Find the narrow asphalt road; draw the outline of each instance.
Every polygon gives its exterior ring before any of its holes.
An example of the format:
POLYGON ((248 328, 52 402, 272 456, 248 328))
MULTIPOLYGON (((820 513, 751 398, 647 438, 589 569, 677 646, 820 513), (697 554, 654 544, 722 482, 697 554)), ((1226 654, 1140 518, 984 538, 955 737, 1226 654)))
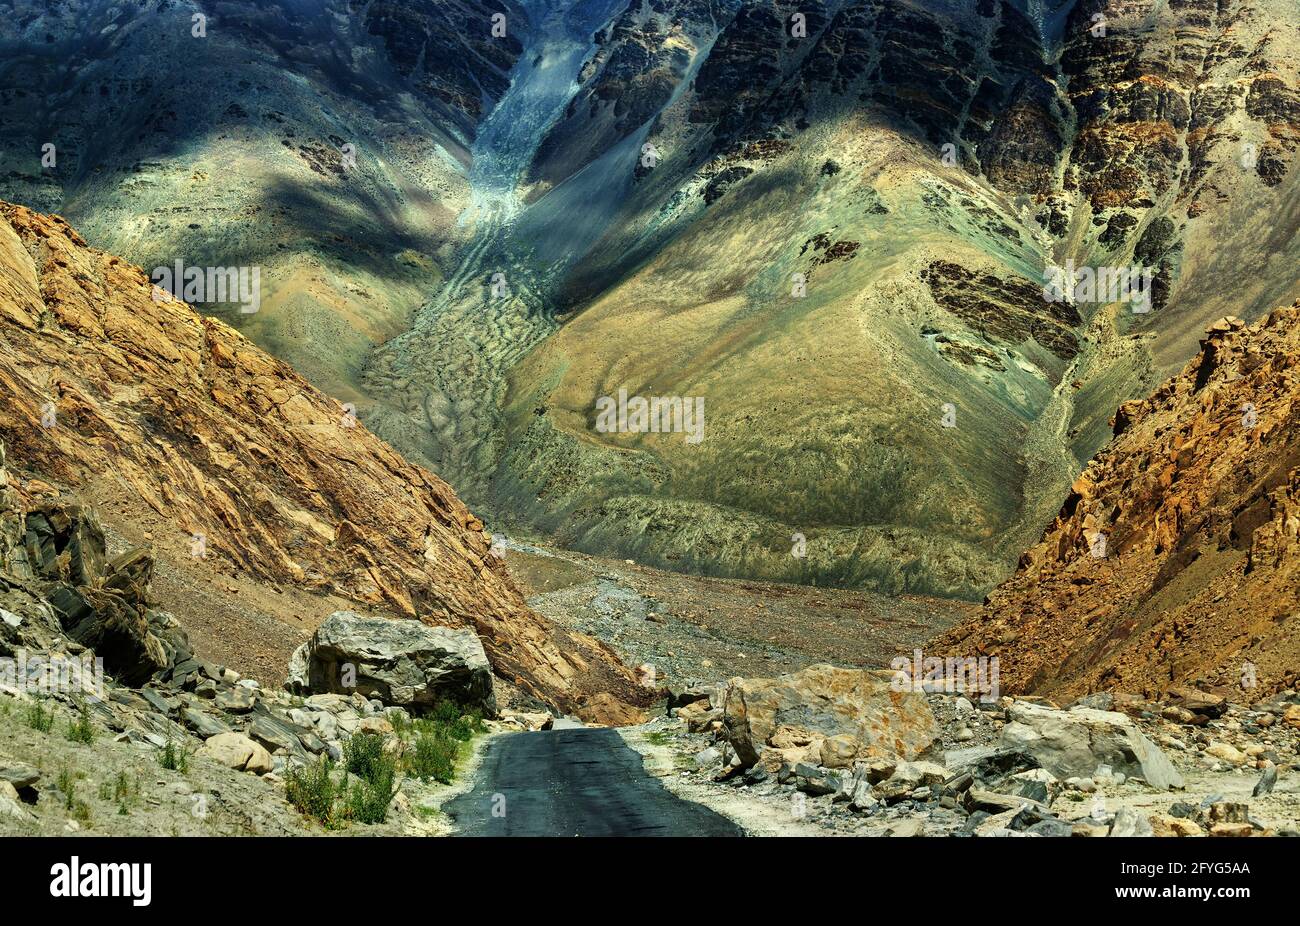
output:
POLYGON ((478 768, 474 788, 452 800, 441 809, 453 818, 459 836, 742 836, 737 825, 705 807, 677 798, 644 770, 640 754, 628 747, 616 731, 608 729, 566 729, 506 735, 488 743, 478 768))

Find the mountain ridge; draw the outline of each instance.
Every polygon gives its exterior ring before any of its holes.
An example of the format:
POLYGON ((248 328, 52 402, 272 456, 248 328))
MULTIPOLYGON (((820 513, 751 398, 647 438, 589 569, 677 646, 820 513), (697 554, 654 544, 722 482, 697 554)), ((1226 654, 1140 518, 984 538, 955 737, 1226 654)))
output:
POLYGON ((990 595, 982 611, 938 638, 936 647, 951 654, 998 656, 1003 690, 1069 696, 1114 689, 1156 698, 1175 685, 1192 684, 1221 692, 1246 687, 1260 697, 1296 685, 1296 570, 1300 565, 1300 447, 1296 446, 1300 357, 1299 302, 1249 326, 1232 317, 1210 325, 1197 356, 1147 398, 1124 403, 1112 418, 1114 438, 1079 475, 1054 522, 1021 557, 1016 573, 990 595))
POLYGON ((528 693, 568 710, 584 713, 597 695, 639 703, 646 696, 607 645, 557 628, 528 608, 477 519, 439 478, 404 460, 332 400, 228 326, 156 291, 140 268, 92 249, 63 220, 4 203, 0 208, 0 326, 0 389, 7 397, 0 411, 0 431, 14 463, 76 486, 107 478, 171 528, 156 540, 200 544, 200 557, 221 561, 263 583, 280 583, 338 595, 395 616, 475 629, 498 673, 528 693))

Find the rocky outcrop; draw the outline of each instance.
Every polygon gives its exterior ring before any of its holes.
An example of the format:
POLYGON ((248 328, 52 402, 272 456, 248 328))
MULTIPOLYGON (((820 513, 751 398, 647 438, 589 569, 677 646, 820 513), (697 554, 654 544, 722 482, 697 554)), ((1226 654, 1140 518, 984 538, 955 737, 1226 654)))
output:
POLYGON ((1008 709, 1009 723, 1002 729, 1001 742, 1004 747, 1029 754, 1046 770, 1059 779, 1096 777, 1099 768, 1104 767, 1130 778, 1140 778, 1157 789, 1182 788, 1184 780, 1165 755, 1124 714, 1081 707, 1065 711, 1018 701, 1008 709))
MULTIPOLYGON (((438 477, 404 460, 333 401, 228 326, 154 293, 142 270, 91 248, 62 220, 4 204, 0 226, 0 430, 14 462, 76 486, 107 475, 127 494, 154 512, 179 540, 201 537, 207 556, 263 580, 328 591, 434 625, 471 628, 479 635, 495 670, 527 691, 567 710, 579 710, 592 692, 604 691, 634 702, 644 694, 608 648, 590 639, 557 630, 526 606, 477 519, 438 477)), ((133 579, 124 571, 93 593, 128 598, 133 579)), ((117 564, 121 571, 144 568, 138 562, 117 564)))
POLYGON ((141 685, 157 673, 191 655, 186 635, 172 615, 152 607, 147 597, 154 561, 145 550, 130 550, 109 561, 106 553, 104 533, 94 513, 82 507, 42 500, 29 509, 16 491, 10 488, 5 446, 0 442, 0 617, 0 656, 11 657, 28 651, 46 658, 53 654, 88 649, 104 661, 104 669, 128 684, 141 685))
POLYGON ((1300 720, 1289 726, 1286 716, 1300 713, 1300 696, 1290 690, 1249 705, 1182 690, 1165 702, 1099 692, 1064 706, 1049 698, 972 700, 957 692, 924 694, 942 746, 926 757, 909 760, 888 755, 840 761, 829 737, 821 750, 786 757, 770 747, 757 765, 743 767, 721 721, 701 722, 718 709, 705 700, 674 708, 654 723, 655 751, 675 743, 678 773, 668 785, 694 795, 700 788, 734 793, 727 799, 768 805, 762 809, 836 835, 1005 837, 1020 834, 1040 837, 1296 835, 1295 807, 1284 783, 1300 747, 1300 720), (1244 789, 1255 782, 1250 804, 1244 803, 1244 789))
POLYGON ((361 12, 366 32, 379 40, 393 67, 434 104, 443 108, 461 131, 471 138, 485 106, 500 96, 509 85, 511 67, 524 48, 519 37, 529 29, 526 7, 512 2, 479 2, 475 0, 427 0, 417 3, 374 0, 361 12), (493 16, 502 15, 503 35, 493 35, 493 16))
POLYGON ((1022 555, 1017 573, 992 594, 981 614, 944 635, 939 644, 951 652, 999 656, 1003 690, 1072 693, 1104 688, 1155 695, 1172 687, 1180 703, 1219 703, 1210 695, 1190 699, 1183 683, 1240 698, 1257 698, 1294 684, 1300 649, 1294 623, 1300 600, 1300 406, 1300 302, 1252 326, 1230 317, 1210 326, 1197 357, 1147 399, 1123 403, 1113 416, 1114 439, 1082 473, 1040 542, 1022 555))
POLYGON ((413 713, 424 712, 444 698, 492 717, 496 714, 490 667, 481 642, 471 631, 425 625, 410 621, 362 617, 352 612, 334 612, 293 656, 286 687, 299 694, 356 692, 389 705, 400 706, 413 713))
POLYGON ((848 767, 857 759, 893 758, 913 759, 931 752, 938 730, 922 692, 898 690, 891 672, 843 668, 822 664, 773 679, 732 679, 722 697, 721 716, 723 732, 741 767, 747 768, 764 759, 773 766, 807 760, 830 767, 848 767))

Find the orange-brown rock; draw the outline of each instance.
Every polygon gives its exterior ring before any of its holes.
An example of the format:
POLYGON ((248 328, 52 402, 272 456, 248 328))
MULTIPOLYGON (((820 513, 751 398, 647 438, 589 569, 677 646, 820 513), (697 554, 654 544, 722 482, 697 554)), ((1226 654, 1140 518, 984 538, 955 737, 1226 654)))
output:
MULTIPOLYGON (((289 368, 219 321, 201 316, 183 302, 157 299, 143 270, 89 247, 63 219, 0 203, 0 436, 9 446, 10 462, 72 485, 105 475, 170 523, 179 539, 204 534, 207 553, 261 579, 335 593, 430 623, 475 628, 497 673, 558 707, 581 713, 592 695, 607 691, 615 700, 639 702, 646 694, 608 648, 592 639, 562 631, 528 608, 482 531, 483 525, 438 477, 408 462, 289 368)), ((609 698, 602 698, 592 709, 609 717, 609 698)))
POLYGON ((1240 319, 1226 318, 1210 326, 1197 357, 1144 401, 1124 403, 1113 420, 1115 437, 1085 470, 1039 544, 1023 555, 1017 573, 992 593, 981 613, 940 637, 936 645, 949 653, 998 655, 1003 690, 1071 695, 1101 688, 1187 698, 1180 684, 1192 684, 1249 701, 1294 683, 1300 663, 1300 351, 1300 302, 1248 328, 1240 319))

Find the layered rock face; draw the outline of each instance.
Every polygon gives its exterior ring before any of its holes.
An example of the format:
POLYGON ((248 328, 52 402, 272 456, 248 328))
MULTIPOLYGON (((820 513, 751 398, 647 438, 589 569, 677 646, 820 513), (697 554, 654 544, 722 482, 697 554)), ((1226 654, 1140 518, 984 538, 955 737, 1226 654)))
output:
POLYGON ((558 631, 527 608, 476 518, 438 477, 405 461, 339 405, 229 327, 154 289, 140 268, 90 248, 63 220, 5 204, 0 209, 0 430, 14 462, 75 486, 106 478, 155 512, 180 538, 191 537, 211 555, 263 580, 325 590, 427 623, 475 629, 497 672, 533 694, 567 709, 578 709, 594 691, 635 701, 639 691, 610 650, 592 640, 558 631))
POLYGON ((1015 575, 992 593, 982 614, 941 637, 938 645, 950 652, 997 655, 1004 690, 1069 694, 1103 688, 1156 695, 1183 681, 1238 691, 1237 697, 1259 697, 1295 685, 1300 646, 1295 624, 1300 597, 1300 401, 1300 305, 1277 310, 1253 327, 1231 317, 1210 326, 1197 357, 1147 399, 1123 404, 1113 418, 1114 439, 1082 473, 1043 539, 1023 555, 1015 575))

